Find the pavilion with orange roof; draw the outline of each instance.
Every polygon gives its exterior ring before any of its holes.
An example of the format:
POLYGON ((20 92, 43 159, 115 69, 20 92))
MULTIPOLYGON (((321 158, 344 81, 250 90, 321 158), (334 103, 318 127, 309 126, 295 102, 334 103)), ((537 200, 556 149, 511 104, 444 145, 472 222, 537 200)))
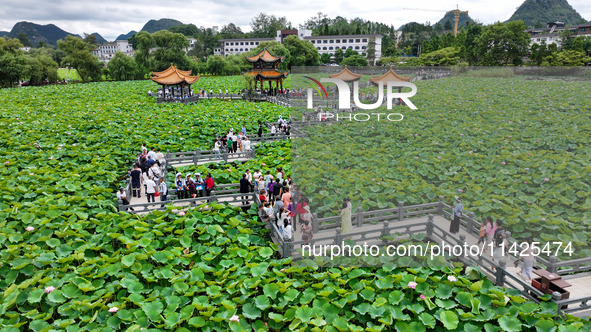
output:
POLYGON ((345 68, 338 73, 329 75, 330 78, 336 78, 348 83, 356 81, 360 79, 362 75, 354 73, 347 68, 347 65, 345 65, 345 68))
POLYGON ((377 86, 381 81, 383 84, 383 86, 387 86, 388 81, 389 82, 409 82, 411 78, 409 77, 401 76, 397 74, 393 71, 392 67, 391 65, 389 71, 384 74, 383 75, 370 78, 371 83, 377 86))
POLYGON ((171 66, 165 70, 160 72, 152 72, 151 80, 161 85, 164 92, 169 87, 173 87, 171 90, 171 99, 177 98, 178 99, 192 97, 191 89, 191 85, 199 79, 199 76, 190 76, 191 71, 184 71, 180 70, 171 63, 171 66), (178 93, 174 87, 179 86, 180 90, 178 93))
POLYGON ((249 75, 255 80, 255 90, 260 83, 260 89, 262 90, 265 82, 269 82, 269 93, 273 95, 276 93, 277 89, 283 89, 283 80, 288 77, 288 72, 283 71, 278 69, 280 64, 284 59, 284 57, 278 57, 269 51, 265 45, 262 51, 256 55, 250 57, 246 57, 246 60, 252 64, 254 68, 246 74, 249 75), (275 81, 275 88, 271 85, 275 81))

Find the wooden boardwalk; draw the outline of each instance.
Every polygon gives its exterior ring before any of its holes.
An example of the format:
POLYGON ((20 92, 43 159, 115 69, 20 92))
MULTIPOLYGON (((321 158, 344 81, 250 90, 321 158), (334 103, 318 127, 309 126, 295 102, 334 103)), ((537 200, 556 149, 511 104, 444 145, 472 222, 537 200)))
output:
MULTIPOLYGON (((441 246, 444 242, 449 246, 465 244, 469 246, 476 245, 478 241, 478 235, 472 231, 468 231, 470 224, 464 221, 458 234, 449 234, 450 220, 442 209, 434 208, 435 204, 427 204, 419 208, 407 207, 411 212, 395 213, 395 209, 384 210, 383 217, 375 217, 378 211, 369 211, 365 213, 374 221, 357 223, 357 216, 353 213, 353 232, 348 234, 340 234, 340 218, 313 218, 313 226, 317 229, 310 243, 318 248, 322 246, 340 244, 346 237, 359 245, 376 245, 382 247, 395 242, 384 241, 384 237, 390 237, 399 239, 409 238, 411 234, 426 234, 424 241, 441 246)), ((520 275, 521 268, 515 268, 513 263, 517 258, 510 255, 506 258, 506 266, 499 266, 499 262, 494 262, 491 255, 489 245, 488 250, 475 256, 466 255, 459 257, 447 257, 460 259, 468 266, 476 266, 496 284, 503 287, 517 289, 526 297, 534 300, 542 294, 520 275)), ((566 289, 570 294, 570 299, 557 301, 569 306, 561 311, 583 317, 591 317, 591 270, 586 272, 562 275, 563 279, 572 285, 566 289)), ((273 240, 278 244, 283 256, 290 256, 297 260, 301 259, 302 247, 305 243, 302 239, 299 225, 295 225, 292 242, 281 241, 277 228, 269 223, 273 240)), ((549 261, 539 257, 535 269, 549 268, 538 264, 549 261)), ((557 274, 564 273, 559 270, 557 274)), ((308 248, 306 254, 310 252, 308 248)))

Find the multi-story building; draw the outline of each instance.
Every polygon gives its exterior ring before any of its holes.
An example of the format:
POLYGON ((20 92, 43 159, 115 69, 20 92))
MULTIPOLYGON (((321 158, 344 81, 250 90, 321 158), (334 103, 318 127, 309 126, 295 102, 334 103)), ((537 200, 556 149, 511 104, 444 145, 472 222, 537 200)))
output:
POLYGON ((554 43, 559 47, 561 46, 560 32, 566 30, 570 31, 572 37, 585 36, 591 36, 591 23, 579 24, 581 25, 567 27, 564 22, 548 22, 546 28, 529 29, 525 31, 530 34, 530 44, 532 45, 535 43, 540 44, 544 42, 548 45, 554 43))
POLYGON ((310 41, 317 49, 320 55, 327 53, 333 56, 337 49, 341 49, 344 53, 348 48, 354 50, 362 54, 367 52, 367 48, 370 47, 370 43, 374 43, 373 46, 375 50, 375 62, 381 58, 381 49, 382 35, 363 35, 322 36, 312 36, 312 30, 278 30, 275 38, 254 38, 232 39, 224 39, 220 40, 221 46, 214 48, 214 55, 219 55, 226 56, 232 54, 240 54, 251 50, 261 43, 265 43, 275 41, 282 43, 287 36, 296 35, 303 40, 310 41))
POLYGON ((108 42, 100 44, 93 52, 94 55, 98 57, 100 61, 106 62, 110 61, 117 51, 123 52, 126 55, 130 57, 134 55, 134 51, 132 45, 126 40, 118 40, 114 42, 108 42))
POLYGON ((367 35, 352 35, 330 36, 312 36, 306 37, 303 39, 312 42, 321 55, 327 53, 333 56, 338 48, 344 52, 348 49, 354 50, 361 54, 366 53, 372 42, 375 52, 375 62, 381 58, 381 49, 382 35, 377 35, 369 34, 367 35))

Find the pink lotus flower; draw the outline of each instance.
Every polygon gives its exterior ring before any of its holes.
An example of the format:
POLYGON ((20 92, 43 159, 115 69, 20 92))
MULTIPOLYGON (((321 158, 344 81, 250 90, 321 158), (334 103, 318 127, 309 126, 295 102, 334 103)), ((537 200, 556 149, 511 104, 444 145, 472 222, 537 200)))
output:
POLYGON ((6 161, 5 164, 9 164, 9 161, 6 161))
POLYGON ((433 143, 436 145, 438 145, 438 142, 433 143))
POLYGON ((549 178, 545 178, 544 181, 547 182, 551 180, 549 178))
POLYGON ((526 171, 530 170, 528 169, 530 168, 525 168, 526 171))
POLYGON ((31 173, 28 175, 33 176, 34 176, 34 173, 31 173))
POLYGON ((442 157, 440 156, 438 156, 437 159, 442 159, 442 157))
POLYGON ((527 204, 531 204, 532 202, 531 201, 527 201, 527 204))
POLYGON ((29 232, 35 231, 34 230, 35 228, 31 226, 27 226, 25 230, 29 232))
POLYGON ((47 287, 46 287, 44 291, 46 292, 44 293, 48 293, 48 294, 54 291, 55 289, 55 287, 51 286, 47 287))
POLYGON ((110 313, 116 313, 119 309, 119 308, 115 306, 111 308, 108 310, 110 313))
POLYGON ((504 162, 501 162, 502 165, 506 165, 506 162, 502 161, 504 162))
POLYGON ((524 181, 524 184, 527 184, 527 181, 524 181))
POLYGON ((473 151, 472 150, 467 153, 472 154, 473 154, 473 151))
POLYGON ((180 216, 184 216, 185 214, 185 212, 183 211, 181 211, 177 214, 180 216))
POLYGON ((284 161, 284 158, 279 159, 282 161, 284 161))
POLYGON ((412 289, 415 289, 417 285, 417 283, 412 281, 411 280, 408 284, 408 287, 412 289))
POLYGON ((543 221, 546 221, 546 218, 542 218, 539 220, 543 221))
POLYGON ((447 277, 448 281, 452 282, 456 282, 457 280, 455 276, 451 275, 450 275, 447 277))
POLYGON ((239 322, 239 316, 235 315, 233 315, 229 320, 229 321, 238 322, 239 322))
POLYGON ((458 189, 458 193, 459 191, 460 193, 464 191, 462 189, 458 189))
POLYGON ((424 300, 426 298, 425 295, 421 294, 420 297, 420 299, 424 300))

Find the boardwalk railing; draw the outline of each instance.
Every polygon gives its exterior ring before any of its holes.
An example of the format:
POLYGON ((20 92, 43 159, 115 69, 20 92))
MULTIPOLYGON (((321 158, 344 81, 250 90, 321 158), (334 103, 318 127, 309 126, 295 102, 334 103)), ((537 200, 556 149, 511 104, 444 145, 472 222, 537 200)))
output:
POLYGON ((163 201, 158 201, 158 197, 155 202, 124 205, 120 199, 118 202, 119 211, 126 211, 132 213, 147 213, 162 210, 166 210, 168 206, 173 206, 191 208, 204 204, 215 203, 227 203, 231 205, 242 207, 249 207, 254 201, 255 193, 237 193, 221 195, 217 195, 213 190, 210 196, 190 198, 186 199, 179 199, 163 201))
MULTIPOLYGON (((576 259, 559 261, 557 257, 553 255, 551 255, 547 258, 540 256, 536 256, 536 263, 547 270, 547 271, 561 275, 565 275, 574 273, 587 272, 591 271, 591 257, 581 258, 576 259)), ((475 214, 472 212, 463 210, 468 213, 463 214, 460 220, 460 224, 468 233, 478 237, 479 235, 479 231, 480 221, 475 218, 475 214)), ((451 211, 453 207, 443 202, 443 197, 440 197, 440 211, 438 214, 447 218, 451 218, 451 211)), ((515 239, 507 238, 509 248, 516 242, 515 239)))
MULTIPOLYGON (((313 213, 312 224, 314 237, 308 241, 285 241, 273 221, 267 221, 273 239, 277 244, 281 256, 299 258, 300 253, 295 250, 305 245, 322 245, 341 244, 345 238, 349 238, 367 243, 387 243, 388 237, 394 235, 397 239, 410 237, 410 235, 423 233, 432 241, 445 241, 451 244, 457 244, 463 247, 466 242, 466 236, 462 234, 458 237, 436 225, 433 221, 433 214, 450 217, 451 206, 443 203, 443 196, 439 202, 407 206, 402 202, 395 208, 363 212, 360 207, 352 216, 352 223, 359 227, 368 224, 381 224, 382 227, 356 230, 345 234, 340 234, 341 224, 341 216, 319 218, 313 213), (428 221, 411 224, 400 224, 404 219, 420 217, 428 215, 428 221), (335 229, 335 234, 325 231, 335 229)), ((495 285, 517 289, 522 295, 535 301, 544 294, 527 282, 506 271, 506 261, 494 262, 484 255, 465 255, 457 258, 470 266, 478 266, 482 272, 495 279, 495 285)), ((591 258, 585 258, 561 262, 557 262, 555 257, 548 261, 538 258, 548 265, 538 264, 542 267, 551 268, 559 274, 587 271, 591 258), (568 267, 570 268, 556 271, 559 267, 568 267)), ((591 296, 573 299, 559 300, 561 295, 557 293, 553 295, 553 300, 558 304, 559 312, 572 313, 591 309, 591 296)), ((476 223, 473 217, 473 213, 469 213, 461 219, 461 226, 471 234, 476 223)), ((507 231, 507 242, 512 243, 511 234, 507 231)), ((259 204, 258 197, 255 196, 255 203, 259 204)), ((514 258, 507 257, 509 261, 514 258)), ((259 217, 262 217, 259 209, 259 217)), ((295 222, 293 224, 295 233, 295 222)))
POLYGON ((157 97, 156 100, 158 104, 163 103, 183 103, 185 104, 194 103, 198 102, 200 98, 197 94, 193 96, 185 98, 173 97, 157 97))
POLYGON ((227 162, 230 160, 244 158, 250 159, 254 158, 255 152, 252 150, 241 152, 241 151, 233 153, 221 152, 218 153, 212 150, 203 150, 205 151, 195 150, 197 151, 181 152, 167 152, 166 159, 167 164, 174 167, 177 166, 191 163, 196 167, 199 163, 214 162, 220 162, 222 161, 227 162))

